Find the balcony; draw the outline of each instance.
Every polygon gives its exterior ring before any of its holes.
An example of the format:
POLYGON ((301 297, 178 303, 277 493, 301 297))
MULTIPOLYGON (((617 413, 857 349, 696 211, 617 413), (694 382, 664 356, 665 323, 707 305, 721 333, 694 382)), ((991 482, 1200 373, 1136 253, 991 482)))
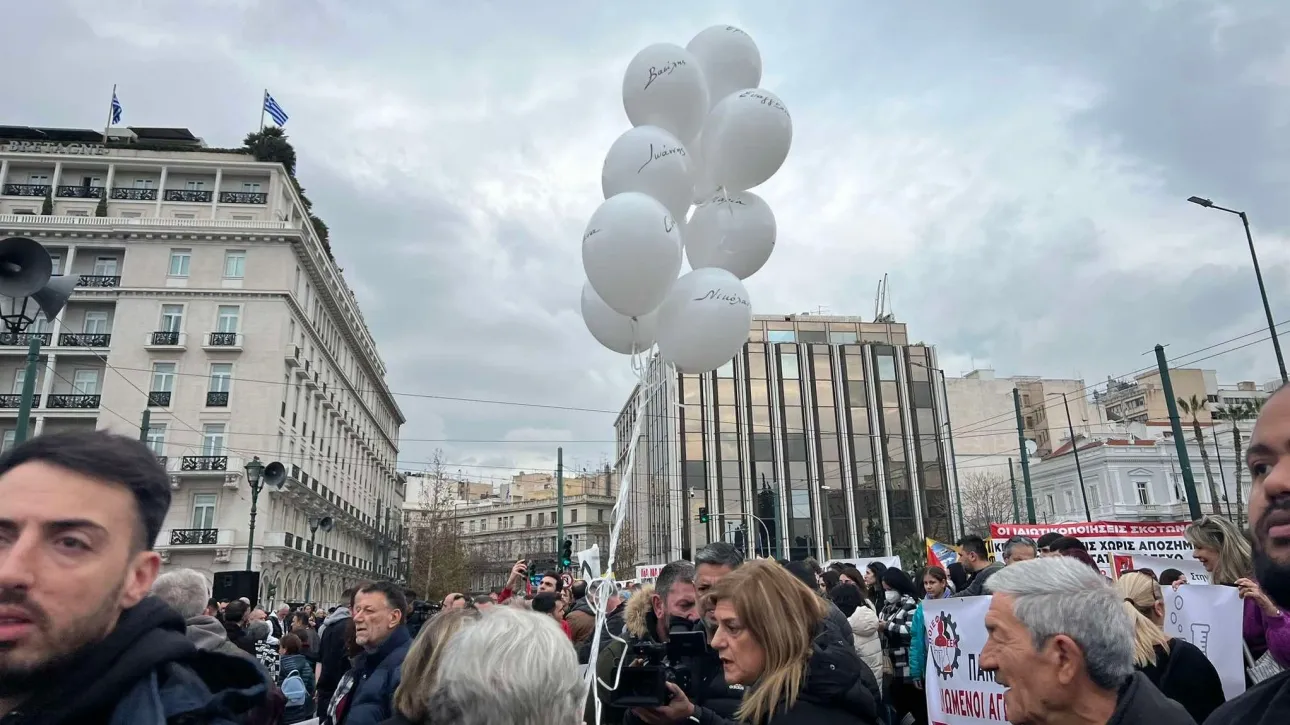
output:
POLYGON ((33 197, 43 197, 50 194, 52 188, 50 185, 32 184, 5 184, 3 188, 4 195, 10 196, 33 197))
POLYGON ((296 367, 301 364, 300 357, 300 350, 299 346, 293 344, 288 346, 285 355, 285 362, 288 367, 296 367))
POLYGON ((145 348, 176 349, 184 349, 186 340, 185 333, 174 331, 163 331, 150 332, 145 342, 145 348))
POLYGON ((226 391, 209 391, 206 395, 206 407, 228 407, 229 403, 229 393, 226 391))
POLYGON ((65 393, 67 394, 50 394, 47 403, 47 408, 54 409, 96 409, 100 406, 101 395, 95 394, 65 393))
POLYGON ((157 190, 154 188, 113 188, 111 191, 111 199, 116 200, 139 201, 157 201, 157 190))
POLYGON ((186 545, 214 545, 218 543, 219 533, 218 529, 171 529, 169 540, 171 546, 186 545))
POLYGON ((119 287, 121 278, 119 275, 80 275, 77 285, 79 287, 102 288, 115 288, 119 287))
POLYGON ((257 204, 262 205, 267 203, 268 193, 254 192, 225 191, 220 193, 219 198, 219 203, 236 204, 257 204))
POLYGON ((164 455, 157 455, 156 459, 158 463, 164 470, 169 471, 169 457, 164 455))
POLYGON ((110 346, 111 334, 107 333, 61 333, 59 337, 59 346, 68 347, 99 347, 101 348, 110 346))
POLYGON ((172 391, 151 391, 148 395, 148 407, 165 407, 171 405, 172 391))
POLYGON ((42 346, 49 346, 52 341, 52 333, 35 333, 29 332, 16 334, 6 332, 0 334, 0 346, 26 347, 30 344, 31 338, 39 339, 42 346))
POLYGON ((300 230, 300 221, 209 219, 185 219, 146 217, 49 216, 42 216, 26 214, 0 214, 0 224, 17 229, 29 227, 46 228, 78 228, 91 227, 126 230, 191 228, 221 230, 225 229, 242 231, 251 230, 278 231, 300 230))
MULTIPOLYGON (((22 394, 0 394, 0 409, 20 409, 22 394)), ((41 395, 38 394, 33 397, 33 408, 40 408, 41 395)))
POLYGON ((213 192, 209 190, 179 189, 169 189, 164 192, 164 201, 174 202, 210 203, 213 197, 213 192))
POLYGON ((228 456, 216 456, 212 455, 196 456, 192 456, 184 455, 181 460, 180 470, 188 472, 213 471, 223 472, 228 470, 228 456))
POLYGON ((240 334, 232 332, 212 332, 207 335, 204 346, 207 350, 240 351, 242 347, 240 334))
POLYGON ((311 390, 317 390, 319 387, 319 376, 317 371, 313 371, 311 375, 307 375, 304 379, 305 387, 311 390))
POLYGON ((56 196, 60 198, 74 198, 97 199, 102 198, 104 194, 104 187, 98 186, 77 186, 61 185, 57 187, 56 196))

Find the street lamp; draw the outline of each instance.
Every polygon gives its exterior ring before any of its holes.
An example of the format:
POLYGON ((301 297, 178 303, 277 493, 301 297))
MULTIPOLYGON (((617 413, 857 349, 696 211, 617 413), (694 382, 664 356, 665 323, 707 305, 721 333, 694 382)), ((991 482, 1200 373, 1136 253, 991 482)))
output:
POLYGON ((1290 379, 1282 353, 1276 328, 1267 295, 1252 237, 1248 218, 1245 212, 1218 206, 1210 200, 1196 196, 1191 196, 1186 200, 1203 207, 1238 215, 1242 221, 1266 318, 1278 365, 1279 371, 1283 384, 1290 383, 1290 379))
POLYGON ((244 467, 248 483, 252 493, 246 560, 246 571, 252 570, 253 547, 259 495, 264 486, 268 485, 280 490, 285 485, 286 473, 283 464, 279 462, 272 462, 267 465, 263 464, 258 456, 254 456, 252 460, 246 463, 244 467))
POLYGON ((1091 509, 1089 503, 1085 481, 1082 472, 1082 468, 1079 456, 1079 448, 1071 415, 1067 393, 1063 392, 1061 394, 1063 400, 1065 409, 1072 448, 1082 499, 1086 513, 1086 521, 1092 521, 1091 509))

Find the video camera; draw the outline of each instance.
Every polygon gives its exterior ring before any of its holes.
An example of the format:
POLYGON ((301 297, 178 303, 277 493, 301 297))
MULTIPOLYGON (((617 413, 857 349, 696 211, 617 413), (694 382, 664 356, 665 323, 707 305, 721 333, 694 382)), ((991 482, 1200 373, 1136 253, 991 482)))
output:
POLYGON ((415 600, 411 606, 411 611, 407 618, 407 624, 410 634, 415 638, 421 628, 435 613, 439 612, 441 608, 441 604, 437 602, 430 602, 422 600, 415 600))
POLYGON ((655 707, 667 704, 672 698, 666 683, 673 682, 693 700, 691 669, 685 661, 690 658, 703 655, 707 648, 706 636, 697 621, 693 627, 674 626, 669 632, 669 642, 634 641, 624 655, 625 661, 611 700, 613 706, 622 708, 655 707))

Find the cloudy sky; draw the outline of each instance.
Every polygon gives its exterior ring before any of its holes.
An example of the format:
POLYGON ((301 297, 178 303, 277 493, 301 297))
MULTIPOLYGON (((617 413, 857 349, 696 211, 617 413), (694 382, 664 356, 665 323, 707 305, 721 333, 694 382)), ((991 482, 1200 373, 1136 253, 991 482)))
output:
MULTIPOLYGON (((619 97, 622 74, 633 53, 652 42, 684 43, 709 24, 730 23, 747 30, 762 48, 765 87, 780 95, 794 116, 794 147, 782 172, 760 189, 780 221, 776 254, 749 285, 754 311, 872 315, 876 280, 889 272, 895 312, 914 338, 935 344, 950 375, 990 365, 1001 373, 1103 379, 1151 364, 1142 354, 1160 341, 1176 356, 1258 330, 1264 323, 1238 218, 1186 204, 1193 193, 1249 212, 1277 318, 1290 313, 1286 288, 1290 259, 1290 5, 1281 0, 1114 0, 1051 4, 1014 1, 612 2, 253 0, 45 0, 5 12, 16 29, 0 47, 6 75, 1 123, 92 127, 101 125, 112 84, 117 82, 127 125, 188 126, 214 146, 234 146, 258 124, 260 93, 267 86, 291 117, 286 128, 300 156, 298 175, 332 232, 333 248, 365 310, 409 422, 403 429, 403 466, 418 469, 440 447, 450 468, 501 480, 520 467, 549 469, 562 441, 569 465, 593 467, 612 451, 613 417, 634 382, 626 359, 599 348, 579 319, 580 233, 600 199, 599 172, 605 150, 628 125, 619 97), (435 396, 525 403, 556 408, 449 401, 435 396)), ((1269 343, 1260 343, 1201 362, 1228 382, 1277 376, 1269 343)))

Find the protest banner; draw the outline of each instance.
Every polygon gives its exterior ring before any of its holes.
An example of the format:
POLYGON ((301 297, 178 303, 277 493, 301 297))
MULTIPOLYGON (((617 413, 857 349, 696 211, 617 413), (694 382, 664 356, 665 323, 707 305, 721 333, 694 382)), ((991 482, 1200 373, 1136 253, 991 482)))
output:
POLYGON ((1002 723, 1007 721, 1004 699, 1005 688, 996 682, 993 674, 980 669, 980 653, 987 640, 984 618, 992 599, 989 595, 974 597, 923 601, 924 619, 927 630, 928 654, 925 681, 929 720, 932 725, 971 725, 983 723, 1002 723))
POLYGON ((1202 564, 1197 560, 1189 558, 1180 559, 1145 556, 1123 555, 1113 556, 1117 578, 1122 572, 1144 569, 1149 569, 1156 574, 1157 580, 1164 571, 1171 569, 1176 569, 1185 575, 1188 584, 1203 584, 1207 585, 1211 583, 1209 575, 1202 564))
POLYGON ((576 566, 576 578, 584 580, 589 582, 602 576, 600 565, 600 552, 598 544, 593 544, 589 549, 574 553, 574 559, 576 566))
POLYGON ((643 583, 651 582, 658 577, 665 565, 660 564, 658 565, 640 565, 636 566, 636 574, 635 578, 643 583))
POLYGON ((1221 679, 1225 696, 1229 701, 1246 690, 1243 651, 1243 605, 1236 588, 1223 586, 1184 586, 1174 590, 1165 590, 1165 634, 1186 640, 1201 650, 1215 667, 1221 679))
POLYGON ((1095 521, 1057 524, 991 524, 991 539, 996 558, 1000 558, 1004 543, 1013 536, 1020 535, 1036 539, 1048 533, 1055 533, 1076 538, 1086 545, 1088 552, 1107 576, 1113 576, 1115 571, 1114 555, 1145 556, 1168 559, 1192 560, 1192 548, 1184 536, 1187 522, 1129 522, 1095 521))

